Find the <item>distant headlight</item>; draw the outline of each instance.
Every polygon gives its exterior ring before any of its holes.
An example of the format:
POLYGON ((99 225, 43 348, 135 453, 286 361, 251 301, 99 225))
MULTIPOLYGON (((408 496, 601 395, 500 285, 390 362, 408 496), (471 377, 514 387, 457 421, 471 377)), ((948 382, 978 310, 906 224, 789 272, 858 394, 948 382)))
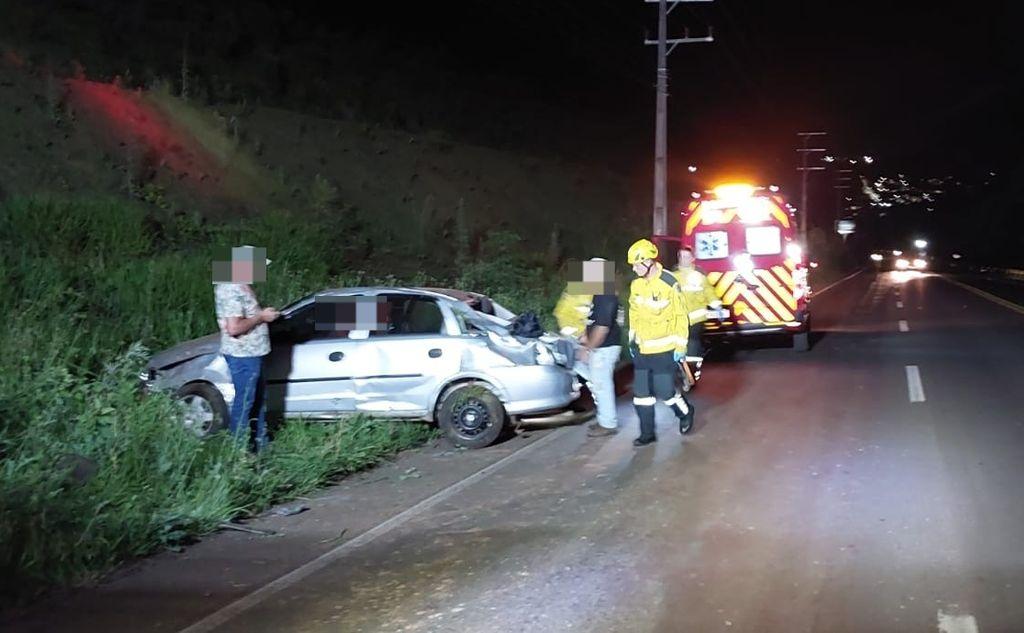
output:
POLYGON ((884 257, 880 254, 878 253, 874 253, 869 257, 874 261, 879 262, 883 261, 884 257))
POLYGON ((927 262, 923 259, 915 259, 913 262, 913 268, 918 269, 922 269, 927 266, 927 262))
POLYGON ((910 266, 910 262, 903 258, 898 258, 895 263, 895 267, 900 270, 907 270, 910 266))

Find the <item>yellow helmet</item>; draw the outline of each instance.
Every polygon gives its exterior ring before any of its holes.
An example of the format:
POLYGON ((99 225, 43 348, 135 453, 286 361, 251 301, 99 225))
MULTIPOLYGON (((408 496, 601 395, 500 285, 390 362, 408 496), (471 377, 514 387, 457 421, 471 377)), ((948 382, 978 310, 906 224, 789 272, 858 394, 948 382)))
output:
POLYGON ((633 265, 648 259, 656 259, 659 255, 657 245, 646 239, 640 239, 631 245, 628 250, 627 259, 629 265, 633 265))

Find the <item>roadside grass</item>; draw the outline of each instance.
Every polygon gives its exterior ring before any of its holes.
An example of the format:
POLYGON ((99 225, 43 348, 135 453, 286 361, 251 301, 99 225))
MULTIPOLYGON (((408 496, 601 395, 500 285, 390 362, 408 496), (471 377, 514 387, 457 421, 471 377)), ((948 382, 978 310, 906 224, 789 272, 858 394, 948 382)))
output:
POLYGON ((323 287, 376 283, 461 286, 488 292, 514 310, 533 309, 546 319, 557 296, 560 276, 523 251, 513 234, 495 232, 457 269, 419 270, 404 276, 391 275, 388 261, 351 261, 349 252, 337 245, 346 238, 344 219, 329 215, 300 221, 283 211, 232 224, 207 224, 197 218, 114 199, 72 199, 36 197, 11 199, 0 205, 0 303, 5 306, 5 324, 0 333, 0 488, 0 607, 21 603, 52 587, 93 581, 125 560, 189 542, 230 519, 252 515, 274 503, 307 493, 338 476, 367 467, 428 439, 435 431, 426 425, 357 418, 334 424, 291 422, 278 431, 269 450, 256 459, 221 437, 201 441, 181 428, 179 405, 167 396, 140 397, 135 385, 149 351, 215 331, 210 264, 218 247, 248 243, 267 247, 273 263, 259 293, 265 304, 280 306, 323 287))

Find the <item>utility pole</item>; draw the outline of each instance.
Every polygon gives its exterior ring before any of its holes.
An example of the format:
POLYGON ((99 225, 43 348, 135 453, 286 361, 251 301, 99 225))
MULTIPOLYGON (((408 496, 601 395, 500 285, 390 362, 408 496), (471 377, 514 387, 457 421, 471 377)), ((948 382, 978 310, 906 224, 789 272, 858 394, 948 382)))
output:
POLYGON ((713 31, 709 28, 707 37, 689 37, 687 28, 683 38, 667 39, 667 15, 681 2, 709 2, 713 0, 645 0, 646 3, 657 3, 659 8, 658 39, 654 40, 645 39, 645 45, 657 45, 658 55, 657 68, 655 162, 653 220, 653 235, 665 235, 667 231, 667 120, 668 74, 667 61, 668 57, 677 45, 702 42, 713 42, 713 31))
POLYGON ((853 171, 850 169, 838 169, 835 188, 837 192, 836 202, 835 219, 839 221, 841 213, 840 212, 842 207, 841 202, 843 195, 843 191, 851 188, 850 182, 853 180, 849 175, 853 171))
POLYGON ((798 132, 797 135, 802 138, 803 147, 797 150, 801 154, 802 158, 801 165, 798 169, 801 173, 801 195, 800 220, 800 237, 802 246, 806 249, 808 245, 807 235, 809 210, 808 206, 807 189, 807 171, 820 171, 826 169, 822 166, 814 166, 808 167, 807 162, 809 153, 825 152, 825 148, 808 148, 808 144, 811 137, 821 136, 825 136, 826 132, 798 132))
MULTIPOLYGON (((852 169, 838 169, 835 188, 836 190, 836 205, 835 218, 838 227, 838 222, 841 218, 841 211, 845 205, 841 205, 845 190, 852 188, 848 183, 851 182, 851 178, 848 174, 852 173, 852 169)), ((843 233, 843 242, 846 242, 848 235, 843 233)))

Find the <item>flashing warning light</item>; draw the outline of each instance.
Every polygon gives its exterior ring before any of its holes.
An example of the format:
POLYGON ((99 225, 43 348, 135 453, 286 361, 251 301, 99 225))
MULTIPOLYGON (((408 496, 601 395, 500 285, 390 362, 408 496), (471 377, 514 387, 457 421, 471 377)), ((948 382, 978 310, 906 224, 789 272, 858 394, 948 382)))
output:
POLYGON ((802 250, 801 245, 791 242, 786 245, 786 253, 787 257, 798 263, 802 261, 802 250))
POLYGON ((698 192, 695 191, 690 194, 693 199, 699 199, 701 198, 701 194, 698 192))
POLYGON ((742 274, 749 274, 753 272, 754 268, 754 263, 750 255, 746 253, 741 253, 735 256, 734 256, 732 261, 736 271, 742 274))
POLYGON ((779 191, 779 187, 776 185, 770 185, 768 190, 774 193, 775 193, 779 191))
POLYGON ((750 198, 754 194, 755 188, 751 185, 743 183, 732 183, 721 185, 713 189, 715 196, 723 201, 736 202, 750 198))

